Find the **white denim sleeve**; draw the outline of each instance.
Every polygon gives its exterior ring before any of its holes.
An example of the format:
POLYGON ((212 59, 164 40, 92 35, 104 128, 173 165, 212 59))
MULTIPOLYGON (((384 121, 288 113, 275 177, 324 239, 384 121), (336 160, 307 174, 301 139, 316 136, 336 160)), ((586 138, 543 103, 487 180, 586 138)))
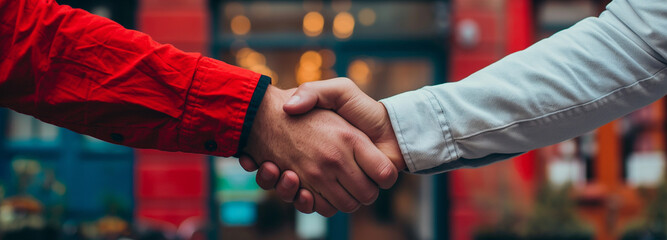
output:
POLYGON ((530 150, 559 142, 580 135, 659 99, 667 94, 667 0, 615 0, 607 6, 607 10, 597 18, 588 18, 567 29, 537 43, 525 50, 506 57, 459 82, 427 87, 388 98, 381 101, 387 109, 409 171, 415 173, 436 173, 464 167, 476 167, 514 156, 530 150))

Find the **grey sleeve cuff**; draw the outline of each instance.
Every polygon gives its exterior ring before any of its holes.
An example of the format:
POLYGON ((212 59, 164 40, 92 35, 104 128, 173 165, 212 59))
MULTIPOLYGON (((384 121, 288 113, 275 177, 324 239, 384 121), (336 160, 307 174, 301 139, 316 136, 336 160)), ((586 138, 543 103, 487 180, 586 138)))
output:
MULTIPOLYGON (((459 164, 446 164, 458 159, 459 155, 456 149, 447 119, 447 115, 442 108, 433 94, 429 90, 423 89, 403 93, 380 101, 384 104, 388 112, 394 132, 398 140, 399 145, 409 171, 413 173, 427 173, 431 169, 444 165, 455 166, 459 164)), ((453 170, 451 169, 440 169, 440 171, 453 170)))

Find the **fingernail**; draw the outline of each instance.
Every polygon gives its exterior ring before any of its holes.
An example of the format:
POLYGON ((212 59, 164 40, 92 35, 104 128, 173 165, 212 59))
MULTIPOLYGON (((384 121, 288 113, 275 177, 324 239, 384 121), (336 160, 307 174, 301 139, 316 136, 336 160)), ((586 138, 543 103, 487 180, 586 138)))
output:
POLYGON ((286 104, 287 105, 292 105, 297 104, 300 100, 300 96, 296 95, 290 98, 286 104))

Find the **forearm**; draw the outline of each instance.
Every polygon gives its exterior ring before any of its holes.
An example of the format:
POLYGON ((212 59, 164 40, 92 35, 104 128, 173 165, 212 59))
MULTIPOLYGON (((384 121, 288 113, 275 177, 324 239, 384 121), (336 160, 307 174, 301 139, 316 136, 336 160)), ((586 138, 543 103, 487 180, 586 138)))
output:
POLYGON ((112 21, 86 12, 59 5, 52 1, 17 0, 13 1, 1 1, 0 50, 0 105, 34 116, 42 120, 108 141, 133 147, 150 148, 171 151, 180 151, 229 156, 237 152, 243 134, 247 116, 252 117, 260 103, 252 104, 252 98, 257 88, 260 102, 268 80, 263 80, 258 89, 259 74, 228 65, 216 60, 203 57, 199 54, 184 53, 170 45, 159 44, 143 33, 125 29, 112 21))
POLYGON ((444 171, 462 167, 476 167, 577 136, 663 97, 667 91, 667 87, 663 41, 654 41, 656 37, 664 36, 666 5, 657 2, 649 14, 643 6, 631 9, 628 1, 617 1, 609 5, 610 9, 598 18, 589 18, 572 27, 536 44, 521 52, 509 56, 459 82, 426 88, 384 100, 408 167, 413 172, 430 173, 444 171), (652 35, 637 30, 653 29, 652 35))

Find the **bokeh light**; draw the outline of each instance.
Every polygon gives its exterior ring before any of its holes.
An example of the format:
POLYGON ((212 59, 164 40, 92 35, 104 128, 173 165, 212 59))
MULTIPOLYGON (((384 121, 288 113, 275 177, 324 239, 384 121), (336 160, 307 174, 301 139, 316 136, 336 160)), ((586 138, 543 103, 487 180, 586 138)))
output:
POLYGON ((322 59, 322 67, 325 68, 331 68, 335 65, 336 61, 336 57, 335 53, 331 50, 327 49, 323 49, 319 51, 319 53, 322 59))
POLYGON ((317 69, 312 71, 306 70, 302 68, 298 68, 297 71, 296 78, 297 82, 299 85, 304 83, 309 82, 320 80, 321 80, 322 73, 320 69, 317 69))
POLYGON ((355 22, 354 18, 350 13, 346 12, 339 12, 334 19, 333 28, 333 32, 336 37, 340 39, 346 39, 352 36, 354 28, 355 22))
POLYGON ((245 35, 249 32, 251 28, 251 23, 247 16, 242 15, 238 15, 238 16, 233 17, 231 21, 231 29, 234 34, 239 35, 245 35))
POLYGON ((306 70, 312 70, 319 69, 322 65, 322 58, 320 54, 318 52, 314 51, 307 51, 301 56, 300 61, 300 66, 306 70))
POLYGON ((304 16, 303 25, 303 29, 304 33, 308 36, 313 37, 320 35, 322 33, 324 25, 324 18, 319 12, 313 11, 308 13, 304 16))
POLYGON ((300 58, 300 60, 296 70, 296 79, 298 84, 302 84, 306 82, 316 81, 322 79, 322 70, 321 70, 323 59, 319 52, 310 50, 304 53, 300 58))
POLYGON ((269 77, 272 79, 272 85, 276 85, 279 81, 277 73, 265 65, 255 65, 257 66, 250 67, 249 70, 256 72, 269 77))
POLYGON ((374 24, 376 20, 376 15, 375 11, 369 8, 365 8, 361 10, 360 10, 358 14, 358 18, 361 25, 366 26, 370 26, 374 24))
POLYGON ((240 49, 236 53, 236 61, 237 65, 250 70, 272 78, 272 84, 275 85, 279 81, 277 73, 267 66, 266 61, 266 56, 250 48, 245 47, 240 49))
POLYGON ((351 63, 350 64, 348 68, 348 77, 360 86, 364 86, 368 84, 371 80, 371 70, 369 65, 366 61, 362 60, 356 60, 351 63))

